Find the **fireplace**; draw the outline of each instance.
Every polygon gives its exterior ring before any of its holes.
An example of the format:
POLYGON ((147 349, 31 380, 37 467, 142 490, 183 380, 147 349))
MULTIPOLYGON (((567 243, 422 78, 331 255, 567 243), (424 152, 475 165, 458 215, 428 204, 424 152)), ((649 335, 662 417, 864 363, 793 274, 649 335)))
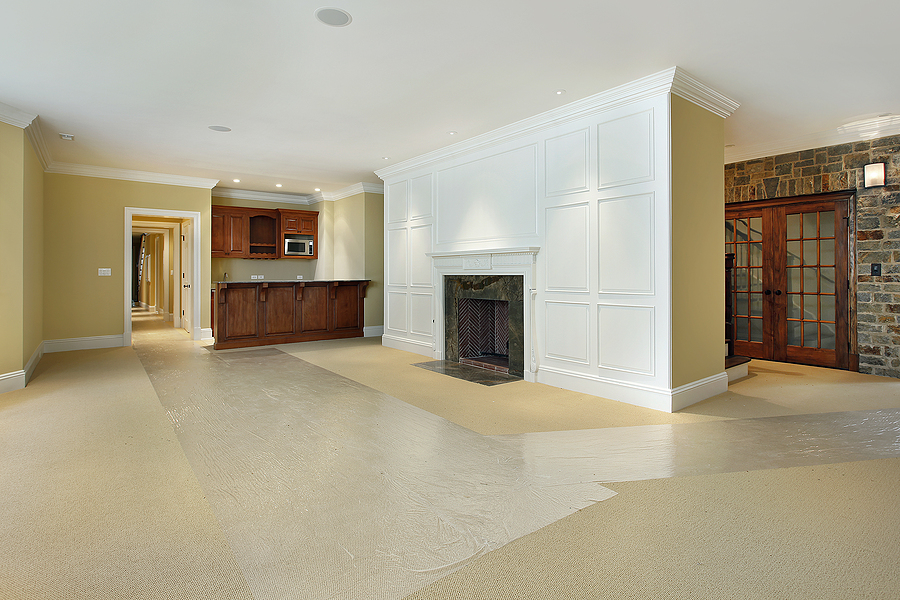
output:
POLYGON ((524 370, 524 282, 522 276, 508 275, 450 275, 444 277, 444 320, 445 360, 472 364, 505 372, 522 378, 524 370))

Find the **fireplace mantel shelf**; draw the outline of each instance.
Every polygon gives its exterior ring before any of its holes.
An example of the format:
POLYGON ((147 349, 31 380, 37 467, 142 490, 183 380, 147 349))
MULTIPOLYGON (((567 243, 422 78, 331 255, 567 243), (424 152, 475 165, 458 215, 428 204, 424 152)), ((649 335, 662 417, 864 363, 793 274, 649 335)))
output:
POLYGON ((438 258, 462 256, 479 256, 505 254, 530 254, 535 255, 539 253, 541 247, 512 247, 508 248, 499 248, 449 251, 435 252, 425 254, 432 258, 438 258))

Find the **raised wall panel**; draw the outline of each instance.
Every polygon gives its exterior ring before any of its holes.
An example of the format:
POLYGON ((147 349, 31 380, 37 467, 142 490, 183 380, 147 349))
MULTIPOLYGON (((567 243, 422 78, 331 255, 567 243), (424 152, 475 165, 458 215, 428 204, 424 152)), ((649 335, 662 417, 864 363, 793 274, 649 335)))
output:
POLYGON ((426 254, 432 251, 432 225, 413 227, 409 229, 409 241, 410 285, 431 287, 433 283, 432 274, 432 259, 426 254))
POLYGON ((653 110, 649 110, 602 123, 598 127, 599 153, 599 182, 600 188, 650 181, 654 176, 653 110))
POLYGON ((409 215, 410 219, 417 219, 430 217, 433 211, 432 204, 432 174, 428 174, 410 180, 409 207, 409 215))
POLYGON ((433 298, 433 294, 411 293, 409 298, 410 310, 410 332, 416 334, 428 336, 432 336, 434 327, 433 298))
POLYGON ((654 307, 599 305, 599 367, 650 375, 654 375, 654 307))
POLYGON ((388 185, 388 209, 387 207, 388 223, 394 223, 403 222, 407 220, 408 212, 408 197, 409 185, 407 179, 399 182, 388 185))
POLYGON ((589 364, 589 305, 585 303, 546 302, 546 357, 555 359, 583 364, 589 364))
POLYGON ((546 192, 548 196, 555 196, 589 190, 589 131, 585 129, 580 131, 550 139, 545 142, 545 160, 546 192))
POLYGON ((388 252, 388 285, 406 286, 407 282, 407 278, 408 236, 406 228, 402 229, 388 230, 387 250, 388 252))
POLYGON ((407 324, 407 294, 404 292, 389 292, 387 294, 387 302, 388 306, 387 313, 387 329, 400 333, 405 333, 408 331, 407 324))
POLYGON ((537 146, 530 145, 446 169, 438 173, 437 220, 437 243, 487 241, 536 235, 536 210, 537 146))
POLYGON ((654 198, 653 194, 645 194, 599 201, 599 291, 603 293, 652 294, 654 290, 654 198))
POLYGON ((588 291, 589 279, 589 222, 590 208, 587 203, 549 208, 546 211, 546 238, 545 251, 547 266, 547 289, 551 291, 588 291))

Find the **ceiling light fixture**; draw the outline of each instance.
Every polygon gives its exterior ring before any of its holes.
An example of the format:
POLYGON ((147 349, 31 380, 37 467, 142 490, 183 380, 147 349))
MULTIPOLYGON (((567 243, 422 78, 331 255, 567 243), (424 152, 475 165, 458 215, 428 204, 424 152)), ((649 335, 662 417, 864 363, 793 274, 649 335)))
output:
POLYGON ((228 132, 232 131, 231 128, 223 126, 218 125, 215 125, 207 127, 211 130, 218 132, 228 132))
POLYGON ((455 131, 449 131, 448 134, 452 136, 457 134, 457 132, 455 131))
POLYGON ((324 7, 316 10, 315 17, 324 24, 333 27, 342 27, 347 25, 353 20, 350 14, 342 9, 330 7, 324 7))
POLYGON ((282 184, 278 183, 280 184, 275 184, 276 187, 281 188, 282 186, 282 184))
POLYGON ((69 141, 74 141, 74 135, 72 134, 63 133, 59 133, 59 135, 62 140, 69 141))
POLYGON ((240 179, 233 179, 233 182, 236 183, 240 183, 240 179))
POLYGON ((318 192, 322 191, 320 189, 320 188, 314 188, 316 189, 313 191, 318 192))
POLYGON ((555 91, 556 95, 562 95, 566 93, 566 90, 562 89, 559 89, 555 91))
POLYGON ((390 160, 390 157, 386 156, 382 157, 383 160, 390 160))

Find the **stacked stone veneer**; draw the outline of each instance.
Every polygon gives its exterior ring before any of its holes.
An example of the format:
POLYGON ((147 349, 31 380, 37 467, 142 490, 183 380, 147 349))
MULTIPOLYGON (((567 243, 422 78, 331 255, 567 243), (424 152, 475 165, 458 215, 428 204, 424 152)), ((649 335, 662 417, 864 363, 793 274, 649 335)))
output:
POLYGON ((867 141, 849 143, 801 151, 729 164, 725 166, 725 203, 797 196, 847 190, 855 191, 855 202, 851 200, 851 232, 856 242, 851 244, 851 255, 855 255, 857 346, 861 372, 900 378, 900 134, 867 141), (864 188, 863 165, 883 161, 886 165, 886 186, 868 189, 864 188), (882 264, 882 276, 871 276, 871 267, 875 263, 882 264))

